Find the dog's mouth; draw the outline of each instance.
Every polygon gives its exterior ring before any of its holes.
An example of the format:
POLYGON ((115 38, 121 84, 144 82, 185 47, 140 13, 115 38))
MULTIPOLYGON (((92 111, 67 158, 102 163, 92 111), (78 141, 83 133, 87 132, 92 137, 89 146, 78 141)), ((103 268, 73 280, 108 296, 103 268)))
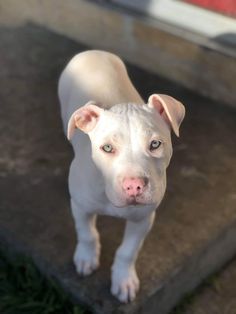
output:
POLYGON ((152 205, 156 203, 154 198, 153 198, 151 193, 146 193, 141 195, 137 195, 127 196, 123 195, 123 193, 118 193, 118 191, 115 192, 117 193, 107 193, 107 191, 106 190, 106 195, 111 204, 115 207, 118 208, 137 207, 152 205))
POLYGON ((143 204, 134 197, 127 200, 127 205, 130 206, 137 206, 143 204))
POLYGON ((114 204, 113 202, 113 206, 119 208, 132 207, 136 206, 135 207, 141 206, 150 205, 153 203, 151 202, 144 201, 142 200, 138 200, 137 198, 133 197, 134 198, 130 198, 124 201, 124 203, 120 204, 114 204))

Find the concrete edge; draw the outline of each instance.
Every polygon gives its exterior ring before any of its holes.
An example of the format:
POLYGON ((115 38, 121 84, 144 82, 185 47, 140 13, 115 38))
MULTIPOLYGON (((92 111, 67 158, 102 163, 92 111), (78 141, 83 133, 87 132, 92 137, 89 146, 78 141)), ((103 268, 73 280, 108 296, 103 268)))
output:
POLYGON ((29 0, 12 0, 6 1, 0 0, 0 25, 11 27, 19 27, 29 22, 38 24, 94 48, 103 49, 117 53, 130 63, 137 65, 144 69, 160 75, 210 98, 214 99, 223 104, 236 107, 235 81, 236 81, 235 54, 234 50, 196 34, 185 31, 172 25, 161 22, 121 8, 108 3, 79 0, 70 0, 66 2, 62 0, 41 1, 29 0))
POLYGON ((164 314, 168 314, 171 309, 178 304, 185 295, 191 292, 209 276, 217 272, 228 262, 235 256, 236 252, 235 240, 236 238, 236 222, 233 222, 232 225, 228 226, 213 238, 206 246, 201 248, 195 255, 188 259, 184 264, 180 266, 177 272, 170 274, 169 279, 155 294, 150 297, 147 303, 143 305, 142 309, 138 312, 139 314, 144 313, 143 309, 153 314, 159 312, 164 314))
MULTIPOLYGON (((209 276, 217 272, 228 262, 235 256, 236 252, 235 240, 236 238, 236 222, 233 222, 231 226, 226 226, 225 229, 215 236, 206 246, 199 248, 195 255, 190 257, 181 265, 175 273, 170 273, 168 279, 153 295, 148 298, 148 302, 142 304, 135 308, 135 313, 139 314, 150 313, 156 314, 157 313, 168 314, 181 300, 187 293, 191 292, 209 276)), ((19 243, 5 230, 1 229, 0 236, 0 245, 1 249, 6 250, 8 256, 13 257, 19 255, 23 255, 31 258, 36 267, 48 278, 54 279, 68 294, 74 302, 81 305, 97 314, 103 314, 102 309, 96 306, 92 308, 88 307, 89 301, 86 297, 81 295, 78 297, 77 289, 67 283, 67 280, 63 280, 48 262, 44 260, 35 252, 23 243, 19 243)), ((124 311, 117 308, 117 310, 114 314, 124 313, 124 311)))
MULTIPOLYGON (((220 42, 217 41, 213 38, 208 37, 196 32, 193 30, 186 30, 186 28, 180 26, 176 26, 174 23, 168 22, 163 19, 159 18, 155 18, 139 11, 134 8, 130 7, 125 7, 117 2, 109 2, 109 0, 100 0, 101 5, 108 10, 116 10, 121 14, 130 16, 150 26, 150 27, 154 27, 164 32, 179 38, 179 40, 183 39, 191 42, 199 46, 204 47, 207 49, 214 50, 221 54, 231 57, 236 57, 236 53, 234 49, 228 44, 224 45, 220 42)), ((97 0, 87 0, 93 4, 97 4, 97 0)))

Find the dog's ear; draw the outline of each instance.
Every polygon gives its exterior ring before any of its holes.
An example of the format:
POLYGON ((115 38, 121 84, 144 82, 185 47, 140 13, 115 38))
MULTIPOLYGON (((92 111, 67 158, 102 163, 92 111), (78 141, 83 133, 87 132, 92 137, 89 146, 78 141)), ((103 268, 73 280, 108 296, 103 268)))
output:
POLYGON ((156 109, 163 118, 167 123, 170 127, 171 126, 175 134, 179 137, 179 128, 184 118, 185 114, 185 108, 183 104, 175 99, 167 95, 159 94, 154 94, 149 97, 148 102, 148 106, 156 109))
POLYGON ((85 105, 74 112, 71 116, 68 123, 67 134, 67 138, 70 140, 74 134, 75 128, 79 128, 81 130, 86 133, 88 133, 93 130, 97 123, 104 109, 98 107, 94 101, 90 101, 85 105))

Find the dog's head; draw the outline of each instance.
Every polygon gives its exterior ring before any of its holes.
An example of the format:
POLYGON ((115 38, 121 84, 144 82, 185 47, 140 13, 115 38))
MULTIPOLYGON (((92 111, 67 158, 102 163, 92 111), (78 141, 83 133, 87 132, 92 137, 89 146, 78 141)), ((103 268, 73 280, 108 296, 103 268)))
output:
POLYGON ((176 135, 179 136, 179 128, 185 114, 184 106, 179 102, 170 96, 154 94, 150 96, 147 104, 142 105, 132 104, 116 104, 107 111, 97 106, 95 102, 90 102, 73 113, 68 124, 68 138, 71 138, 75 129, 78 128, 84 132, 90 137, 92 148, 92 157, 94 162, 103 175, 105 181, 106 193, 109 200, 117 207, 124 207, 128 205, 155 204, 159 204, 164 194, 166 186, 166 169, 170 161, 172 154, 172 148, 170 132, 172 128, 176 135))

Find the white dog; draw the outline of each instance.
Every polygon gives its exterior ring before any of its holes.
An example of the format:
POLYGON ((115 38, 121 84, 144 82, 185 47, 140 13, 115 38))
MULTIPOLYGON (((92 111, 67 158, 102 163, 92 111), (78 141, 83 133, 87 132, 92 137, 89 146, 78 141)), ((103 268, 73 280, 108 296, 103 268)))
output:
POLYGON ((123 241, 116 253, 112 269, 112 281, 111 292, 122 302, 133 301, 139 288, 139 280, 136 273, 135 264, 138 254, 144 240, 152 225, 155 215, 155 211, 162 199, 166 188, 166 171, 172 155, 172 148, 170 132, 171 128, 179 136, 179 128, 185 114, 184 106, 179 102, 170 96, 154 94, 149 97, 147 105, 142 99, 130 81, 124 64, 117 56, 107 52, 99 51, 86 51, 75 56, 69 63, 61 75, 59 82, 59 95, 64 129, 73 146, 75 156, 71 164, 69 178, 69 189, 71 197, 71 206, 79 240, 74 255, 74 261, 78 273, 82 275, 90 275, 99 265, 100 248, 99 235, 96 228, 96 214, 102 214, 122 217, 127 220, 123 241))

